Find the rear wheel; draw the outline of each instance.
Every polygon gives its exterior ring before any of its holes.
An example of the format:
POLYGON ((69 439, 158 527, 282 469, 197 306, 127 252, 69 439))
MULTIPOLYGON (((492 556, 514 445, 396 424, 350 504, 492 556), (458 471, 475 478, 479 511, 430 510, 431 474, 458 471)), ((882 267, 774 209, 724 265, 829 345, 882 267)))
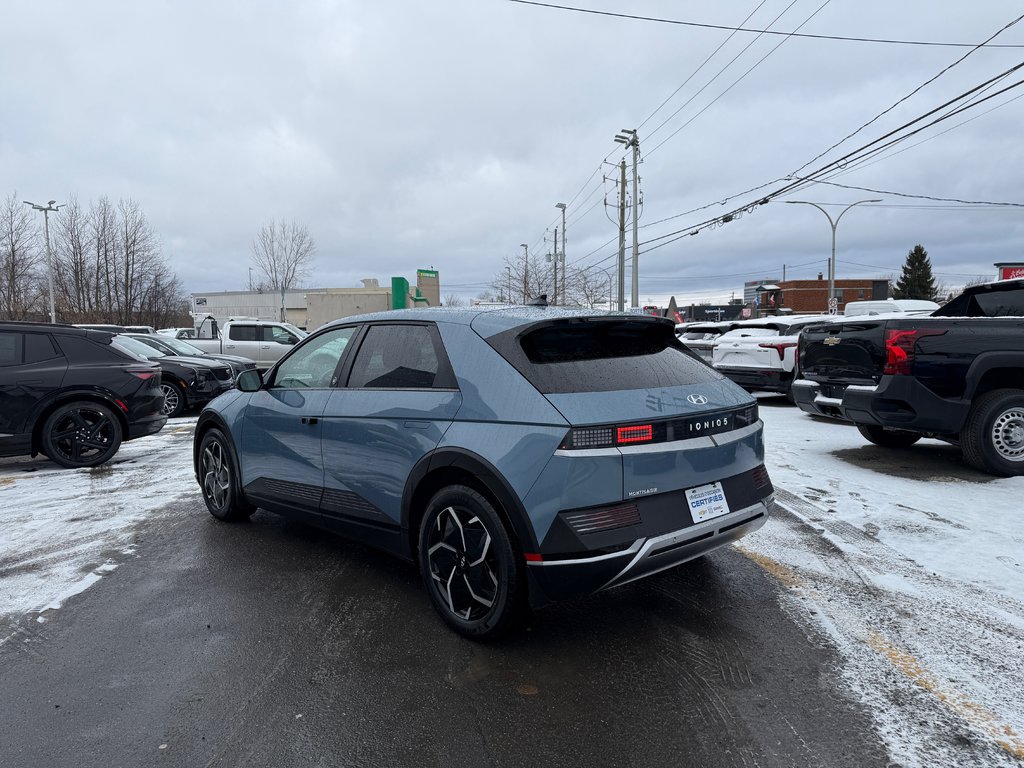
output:
POLYGON ((241 521, 249 518, 255 510, 254 506, 245 501, 239 489, 239 479, 235 469, 227 439, 219 429, 211 429, 203 435, 200 447, 199 470, 199 480, 204 500, 211 514, 222 521, 231 522, 241 521))
POLYGON ((55 463, 68 468, 90 467, 99 465, 109 460, 116 454, 122 440, 122 427, 116 416, 108 406, 89 401, 76 401, 59 406, 45 421, 41 435, 41 446, 44 453, 55 463))
POLYGON ((475 639, 491 639, 508 630, 520 616, 524 602, 523 571, 512 545, 510 536, 498 512, 483 495, 469 487, 457 485, 442 489, 429 502, 419 531, 419 562, 425 586, 435 608, 447 624, 462 635, 475 639))
POLYGON ((164 403, 162 413, 169 418, 176 417, 180 415, 185 409, 186 405, 186 398, 181 388, 173 382, 166 381, 161 384, 161 389, 164 395, 164 403))
POLYGON ((961 436, 961 445, 965 461, 976 469, 1000 476, 1014 476, 1024 474, 1024 390, 1014 389, 999 389, 986 393, 975 399, 961 436))
POLYGON ((886 428, 874 425, 857 425, 858 431, 870 442, 880 446, 891 448, 906 448, 914 444, 920 439, 920 435, 910 432, 886 428))

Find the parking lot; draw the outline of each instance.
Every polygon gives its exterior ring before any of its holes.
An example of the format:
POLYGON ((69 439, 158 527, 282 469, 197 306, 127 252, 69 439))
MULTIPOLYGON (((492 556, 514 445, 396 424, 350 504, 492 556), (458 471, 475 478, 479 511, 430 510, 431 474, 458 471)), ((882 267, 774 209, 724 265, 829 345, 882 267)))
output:
POLYGON ((934 441, 897 454, 865 443, 851 427, 812 419, 774 397, 760 400, 778 506, 774 520, 738 545, 647 580, 539 611, 526 629, 495 645, 459 639, 436 619, 413 568, 374 551, 260 511, 249 524, 226 526, 208 516, 190 472, 192 418, 173 420, 160 434, 126 445, 111 464, 92 470, 60 471, 44 460, 2 460, 0 489, 6 520, 0 539, 2 692, 0 765, 516 765, 539 762, 614 765, 698 765, 1016 765, 1024 752, 1024 710, 1018 700, 1024 620, 1021 536, 1012 526, 1020 479, 995 479, 964 467, 956 450, 934 441))

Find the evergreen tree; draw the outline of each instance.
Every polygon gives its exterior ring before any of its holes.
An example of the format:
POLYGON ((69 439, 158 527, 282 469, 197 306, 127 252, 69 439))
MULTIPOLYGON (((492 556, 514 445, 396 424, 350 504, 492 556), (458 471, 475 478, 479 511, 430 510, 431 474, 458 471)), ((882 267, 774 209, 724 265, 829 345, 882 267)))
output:
POLYGON ((922 245, 917 244, 908 253, 899 278, 893 292, 893 297, 897 299, 915 299, 936 301, 938 293, 927 252, 922 245))

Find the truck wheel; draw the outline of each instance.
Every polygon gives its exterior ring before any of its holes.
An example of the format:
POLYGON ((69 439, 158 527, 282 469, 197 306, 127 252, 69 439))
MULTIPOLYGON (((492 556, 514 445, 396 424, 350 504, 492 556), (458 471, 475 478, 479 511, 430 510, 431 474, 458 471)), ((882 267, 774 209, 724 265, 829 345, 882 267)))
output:
POLYGON ((1024 389, 998 389, 986 393, 975 399, 960 438, 964 459, 971 466, 982 471, 999 476, 1015 476, 1024 474, 1024 389))
POLYGON ((894 448, 906 448, 916 443, 921 438, 917 434, 900 430, 889 429, 874 425, 857 425, 858 430, 869 442, 883 447, 894 448))

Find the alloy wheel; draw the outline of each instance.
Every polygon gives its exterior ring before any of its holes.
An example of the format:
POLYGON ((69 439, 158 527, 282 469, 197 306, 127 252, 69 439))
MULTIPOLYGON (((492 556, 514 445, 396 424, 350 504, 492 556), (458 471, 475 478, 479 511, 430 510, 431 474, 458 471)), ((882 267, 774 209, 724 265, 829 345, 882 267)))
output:
POLYGON ((450 505, 439 513, 427 536, 427 559, 434 588, 439 592, 452 614, 466 621, 474 621, 486 615, 494 605, 499 589, 497 555, 489 532, 481 519, 470 511, 450 505))
POLYGON ((178 409, 180 402, 180 396, 176 388, 167 384, 162 384, 161 389, 164 395, 164 402, 162 410, 163 415, 168 416, 172 414, 178 409))
POLYGON ((230 470, 223 447, 219 441, 214 440, 208 443, 203 451, 201 466, 202 484, 203 492, 214 506, 219 509, 224 507, 230 491, 230 470))
POLYGON ((64 459, 72 464, 84 466, 93 463, 101 463, 104 457, 115 445, 119 428, 106 410, 95 407, 79 406, 64 410, 54 422, 49 434, 49 450, 55 450, 64 459))

